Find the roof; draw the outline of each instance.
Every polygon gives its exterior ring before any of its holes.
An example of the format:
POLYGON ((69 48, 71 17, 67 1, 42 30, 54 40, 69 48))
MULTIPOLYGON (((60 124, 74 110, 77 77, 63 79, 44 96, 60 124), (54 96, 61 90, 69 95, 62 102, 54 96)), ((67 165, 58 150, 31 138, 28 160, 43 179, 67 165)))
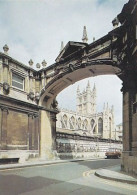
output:
POLYGON ((87 46, 89 44, 81 42, 77 42, 69 41, 64 48, 57 57, 55 61, 58 62, 62 60, 60 59, 64 59, 70 55, 74 53, 80 49, 81 49, 87 46))

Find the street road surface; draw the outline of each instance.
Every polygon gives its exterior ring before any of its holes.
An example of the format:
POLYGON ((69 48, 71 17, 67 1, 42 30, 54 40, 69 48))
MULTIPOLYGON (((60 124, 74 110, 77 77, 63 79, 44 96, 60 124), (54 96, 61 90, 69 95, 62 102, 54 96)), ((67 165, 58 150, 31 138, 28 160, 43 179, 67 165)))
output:
POLYGON ((131 195, 137 194, 137 189, 136 185, 126 184, 118 182, 108 180, 100 178, 94 175, 95 170, 105 167, 114 166, 120 164, 120 159, 102 159, 98 160, 90 160, 74 162, 70 162, 57 164, 37 166, 33 167, 23 168, 19 168, 8 170, 0 170, 0 195, 120 195, 124 194, 131 195))

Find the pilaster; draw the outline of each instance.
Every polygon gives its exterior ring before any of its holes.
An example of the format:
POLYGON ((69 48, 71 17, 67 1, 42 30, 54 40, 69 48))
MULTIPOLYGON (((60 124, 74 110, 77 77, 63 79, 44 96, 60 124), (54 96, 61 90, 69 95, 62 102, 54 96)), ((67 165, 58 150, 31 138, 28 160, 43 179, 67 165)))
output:
POLYGON ((34 125, 33 124, 33 115, 34 114, 30 113, 28 115, 28 149, 31 150, 33 149, 33 144, 32 146, 33 143, 32 137, 33 139, 32 135, 33 136, 32 132, 33 132, 34 125))
POLYGON ((9 79, 9 63, 8 59, 4 58, 3 61, 3 81, 7 83, 8 83, 9 79))
POLYGON ((1 127, 1 149, 5 149, 3 150, 7 149, 7 122, 8 112, 8 108, 7 107, 3 107, 1 108, 2 112, 1 127))
POLYGON ((34 121, 35 119, 34 124, 35 122, 34 127, 34 149, 37 150, 39 149, 39 119, 38 115, 34 115, 34 121))
POLYGON ((56 117, 56 113, 51 112, 50 115, 51 124, 52 138, 52 149, 55 150, 56 150, 56 121, 57 121, 56 117))
POLYGON ((3 83, 3 62, 1 57, 0 60, 0 83, 3 83))
POLYGON ((137 141, 137 135, 136 130, 137 126, 135 121, 137 120, 137 115, 135 115, 134 110, 135 97, 137 92, 137 81, 135 71, 130 69, 126 75, 124 76, 123 83, 123 89, 122 87, 123 95, 123 152, 130 155, 134 155, 134 152, 131 152, 135 149, 136 150, 137 148, 135 147, 134 149, 134 142, 137 141))

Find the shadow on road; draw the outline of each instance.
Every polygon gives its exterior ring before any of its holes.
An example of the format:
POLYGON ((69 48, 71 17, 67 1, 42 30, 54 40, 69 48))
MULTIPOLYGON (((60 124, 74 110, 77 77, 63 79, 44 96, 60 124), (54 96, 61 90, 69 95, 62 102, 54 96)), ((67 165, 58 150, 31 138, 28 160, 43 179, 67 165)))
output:
MULTIPOLYGON (((49 176, 48 175, 44 177, 39 175, 40 176, 26 177, 18 175, 18 171, 17 173, 7 174, 9 173, 4 173, 0 174, 0 195, 50 195, 67 195, 65 194, 74 195, 101 195, 119 195, 121 194, 117 193, 107 190, 102 189, 92 185, 93 186, 80 185, 76 183, 73 183, 73 180, 65 181, 58 179, 58 176, 56 176, 56 179, 46 178, 49 176)), ((90 161, 87 161, 86 165, 84 160, 82 163, 82 161, 78 163, 83 166, 87 166, 88 168, 92 169, 92 166, 98 168, 100 167, 100 163, 99 161, 95 161, 93 166, 90 161)), ((106 167, 107 165, 107 160, 105 165, 106 167)), ((32 170, 35 171, 35 168, 32 170)), ((78 161, 77 163, 74 163, 77 165, 78 161)))

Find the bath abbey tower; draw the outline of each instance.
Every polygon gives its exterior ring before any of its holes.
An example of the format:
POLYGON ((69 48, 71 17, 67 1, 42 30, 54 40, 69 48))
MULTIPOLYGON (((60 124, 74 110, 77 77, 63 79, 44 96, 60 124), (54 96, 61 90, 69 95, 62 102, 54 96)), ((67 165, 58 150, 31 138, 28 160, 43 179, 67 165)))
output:
POLYGON ((81 135, 93 136, 108 139, 114 139, 115 128, 114 125, 114 109, 112 105, 111 109, 108 105, 108 103, 104 105, 102 112, 97 112, 97 106, 96 102, 97 98, 97 92, 95 84, 94 85, 93 89, 91 89, 90 84, 88 81, 86 88, 82 93, 78 85, 77 92, 77 99, 76 112, 68 110, 62 109, 61 108, 60 112, 57 116, 57 131, 72 131, 81 135))

